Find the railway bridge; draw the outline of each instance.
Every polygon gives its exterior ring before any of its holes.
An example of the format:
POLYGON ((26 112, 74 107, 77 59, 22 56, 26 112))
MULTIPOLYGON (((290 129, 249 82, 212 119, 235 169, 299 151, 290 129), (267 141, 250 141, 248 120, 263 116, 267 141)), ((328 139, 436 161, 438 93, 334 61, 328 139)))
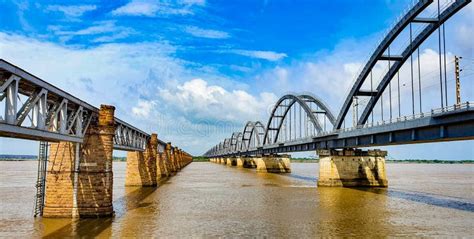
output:
POLYGON ((399 18, 376 47, 363 67, 359 72, 337 116, 323 100, 311 94, 287 94, 280 98, 274 106, 266 123, 261 121, 248 121, 242 131, 234 133, 210 149, 204 154, 214 162, 243 167, 256 167, 257 171, 272 172, 291 172, 289 153, 308 151, 316 151, 319 156, 320 164, 318 186, 388 186, 385 170, 385 151, 359 149, 391 145, 400 145, 461 140, 472 140, 474 136, 474 111, 472 99, 461 100, 459 56, 454 58, 453 84, 447 74, 449 67, 447 62, 445 24, 450 18, 472 1, 468 0, 454 0, 442 5, 432 0, 415 1, 399 18), (423 75, 420 67, 424 65, 420 56, 420 47, 432 34, 438 49, 437 66, 434 80, 423 75), (427 85, 439 88, 438 94, 429 94, 423 91, 427 85), (401 97, 401 93, 407 93, 407 97, 401 97), (401 79, 408 84, 400 84, 401 79), (409 74, 401 74, 403 70, 409 74))
POLYGON ((112 168, 113 150, 127 151, 127 163, 126 186, 157 186, 160 182, 173 175, 192 161, 191 155, 175 146, 158 138, 156 133, 149 134, 115 116, 115 106, 101 105, 99 109, 91 105, 8 62, 0 59, 0 101, 5 110, 0 119, 0 136, 40 141, 36 205, 35 215, 42 215, 46 217, 95 217, 110 216, 114 213, 112 199, 113 172, 112 168))

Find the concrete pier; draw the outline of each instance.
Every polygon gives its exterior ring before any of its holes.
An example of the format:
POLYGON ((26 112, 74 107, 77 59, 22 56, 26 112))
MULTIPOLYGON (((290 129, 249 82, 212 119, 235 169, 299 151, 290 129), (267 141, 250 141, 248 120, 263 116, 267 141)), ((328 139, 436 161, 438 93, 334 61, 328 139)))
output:
POLYGON ((98 122, 91 122, 85 135, 83 145, 67 142, 51 143, 50 153, 48 161, 46 196, 43 217, 104 217, 113 215, 112 192, 113 178, 112 167, 113 137, 115 133, 114 110, 114 106, 101 105, 98 122))
POLYGON ((256 166, 257 173, 258 172, 281 173, 290 173, 291 171, 291 167, 290 156, 288 155, 264 155, 261 157, 255 157, 254 159, 256 166))
POLYGON ((320 156, 318 186, 333 187, 387 187, 388 183, 386 175, 385 162, 386 151, 374 150, 365 151, 359 150, 343 150, 339 151, 335 150, 319 150, 318 155, 320 156))

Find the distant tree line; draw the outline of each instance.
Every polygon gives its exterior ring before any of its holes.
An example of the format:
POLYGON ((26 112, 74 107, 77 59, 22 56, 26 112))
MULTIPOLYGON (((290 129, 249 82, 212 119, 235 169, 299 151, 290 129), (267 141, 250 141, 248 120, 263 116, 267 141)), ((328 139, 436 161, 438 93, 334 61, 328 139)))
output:
MULTIPOLYGON (((387 159, 386 162, 389 163, 417 163, 440 164, 473 164, 474 160, 443 160, 435 159, 431 160, 423 159, 387 159)), ((37 155, 16 155, 0 154, 0 161, 22 161, 37 160, 37 155)), ((297 158, 291 158, 291 162, 304 163, 316 163, 320 160, 316 158, 303 157, 299 157, 297 158)), ((209 157, 200 156, 196 156, 192 158, 194 162, 205 162, 209 161, 209 157)), ((113 161, 122 162, 126 162, 126 157, 113 157, 113 161)))

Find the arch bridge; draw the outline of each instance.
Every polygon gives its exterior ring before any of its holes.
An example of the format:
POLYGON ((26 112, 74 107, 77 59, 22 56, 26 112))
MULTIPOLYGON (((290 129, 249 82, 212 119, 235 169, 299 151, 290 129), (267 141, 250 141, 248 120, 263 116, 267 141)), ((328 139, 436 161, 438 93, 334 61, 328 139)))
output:
POLYGON ((445 34, 445 22, 472 1, 468 0, 458 0, 442 3, 431 0, 421 0, 416 2, 398 19, 381 41, 358 74, 344 101, 337 117, 324 101, 310 94, 287 94, 280 98, 275 104, 266 123, 249 121, 241 132, 234 132, 232 136, 208 150, 204 155, 209 157, 266 154, 317 150, 324 149, 352 148, 460 140, 468 140, 474 138, 473 113, 473 102, 468 100, 461 103, 458 98, 455 102, 449 102, 447 68, 446 63, 445 34), (431 84, 433 79, 423 79, 421 66, 420 47, 431 35, 438 36, 439 46, 439 66, 439 91, 435 99, 439 100, 439 105, 432 102, 433 96, 423 99, 424 81, 431 84), (406 77, 407 84, 400 86, 400 73, 403 68, 409 69, 410 73, 406 77), (376 73, 381 74, 377 80, 372 76, 376 73), (406 92, 407 98, 402 98, 406 92))

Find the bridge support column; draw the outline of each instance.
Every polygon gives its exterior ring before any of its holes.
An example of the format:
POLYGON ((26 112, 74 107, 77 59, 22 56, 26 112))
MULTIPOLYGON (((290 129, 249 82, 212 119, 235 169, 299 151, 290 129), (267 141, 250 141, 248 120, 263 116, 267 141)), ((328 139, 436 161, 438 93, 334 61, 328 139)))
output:
POLYGON ((291 171, 290 155, 265 155, 263 156, 254 158, 256 164, 257 172, 282 173, 290 173, 291 171))
POLYGON ((157 180, 158 182, 162 179, 166 178, 170 176, 170 170, 169 165, 167 161, 166 154, 165 152, 160 152, 158 153, 157 170, 157 180))
POLYGON ((244 158, 240 156, 237 156, 236 159, 236 166, 240 168, 243 168, 244 166, 244 158))
POLYGON ((243 168, 256 168, 256 158, 259 158, 257 157, 244 157, 243 160, 243 168))
POLYGON ((127 162, 126 177, 125 186, 157 186, 157 175, 156 168, 157 152, 158 143, 156 134, 152 134, 148 142, 146 142, 146 146, 145 151, 135 151, 127 153, 127 162))
POLYGON ((175 166, 177 171, 180 171, 182 167, 181 163, 181 159, 179 153, 179 148, 175 147, 174 146, 173 153, 173 157, 175 162, 175 166))
POLYGON ((165 150, 167 161, 167 165, 169 170, 170 176, 176 173, 177 171, 176 166, 174 160, 174 155, 173 155, 171 143, 167 143, 166 148, 165 146, 165 150))
POLYGON ((339 151, 335 150, 319 150, 318 155, 320 156, 319 165, 319 171, 318 186, 339 187, 387 187, 388 183, 386 175, 385 162, 386 151, 374 150, 365 151, 352 149, 339 151))
POLYGON ((234 157, 228 157, 226 160, 226 164, 229 166, 235 166, 237 165, 236 158, 234 157))
POLYGON ((51 143, 50 153, 48 162, 46 197, 43 217, 104 217, 113 215, 112 192, 113 178, 112 165, 113 139, 115 132, 114 112, 115 108, 111 106, 102 105, 99 112, 99 118, 98 122, 91 122, 84 137, 84 144, 80 144, 67 142, 51 143))

